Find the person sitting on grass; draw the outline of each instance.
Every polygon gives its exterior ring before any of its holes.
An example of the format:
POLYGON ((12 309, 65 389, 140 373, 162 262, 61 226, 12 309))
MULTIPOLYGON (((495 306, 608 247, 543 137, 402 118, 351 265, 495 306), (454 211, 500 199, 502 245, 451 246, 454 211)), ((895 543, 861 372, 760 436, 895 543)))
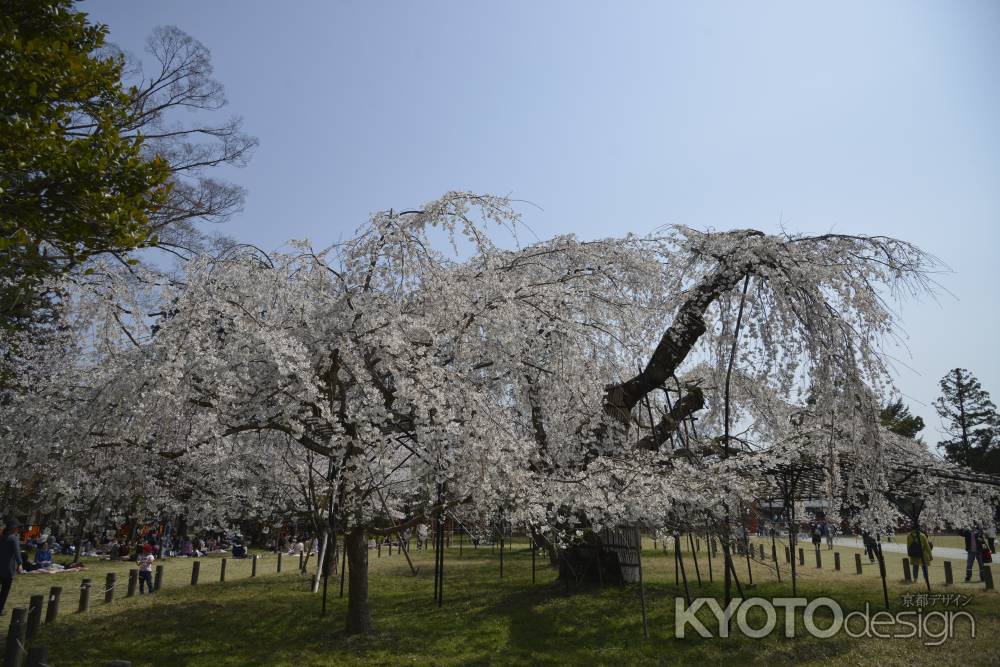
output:
POLYGON ((33 569, 42 569, 51 566, 53 562, 53 556, 52 551, 48 548, 47 544, 42 544, 36 549, 35 556, 35 564, 33 569))

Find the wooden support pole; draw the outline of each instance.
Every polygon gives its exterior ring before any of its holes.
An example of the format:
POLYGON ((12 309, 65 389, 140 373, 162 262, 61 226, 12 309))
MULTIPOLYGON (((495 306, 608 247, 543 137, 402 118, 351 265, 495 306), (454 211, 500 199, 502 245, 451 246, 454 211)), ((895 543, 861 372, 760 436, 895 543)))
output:
POLYGON ((30 596, 27 618, 27 628, 26 635, 28 639, 32 639, 36 636, 40 626, 42 617, 42 608, 44 604, 44 595, 39 594, 30 596))
POLYGON ((136 593, 137 588, 138 576, 138 569, 133 568, 129 570, 129 577, 128 581, 126 597, 134 597, 136 593))
POLYGON ((840 553, 835 551, 834 554, 834 562, 835 570, 840 572, 841 568, 841 557, 840 553))
POLYGON ((884 604, 887 611, 890 607, 889 602, 886 571, 884 558, 879 548, 878 560, 883 592, 884 604))
POLYGON ((50 588, 46 611, 45 623, 48 624, 55 622, 58 616, 59 606, 62 588, 58 586, 54 586, 50 588))
POLYGON ((4 667, 20 667, 23 663, 24 645, 26 641, 26 635, 27 625, 26 620, 27 612, 25 608, 18 607, 12 610, 9 629, 7 634, 4 658, 3 663, 4 667))
POLYGON ((191 585, 197 585, 199 577, 200 569, 200 561, 194 560, 192 564, 191 581, 191 585))
MULTIPOLYGON (((444 519, 443 514, 439 516, 439 523, 441 535, 440 540, 437 546, 439 555, 439 566, 437 601, 439 608, 443 605, 443 589, 444 563, 446 547, 446 534, 444 528, 444 519)), ((501 534, 501 578, 503 575, 503 537, 501 534)))
POLYGON ((944 563, 945 585, 953 585, 953 579, 952 564, 949 560, 945 559, 944 563))
POLYGON ((82 580, 80 588, 80 595, 79 600, 78 613, 84 613, 88 611, 90 598, 91 579, 86 578, 82 580))
POLYGON ((908 557, 904 557, 902 562, 904 579, 905 583, 912 583, 911 574, 910 561, 908 557))
POLYGON ((689 607, 691 604, 691 597, 686 574, 684 568, 679 535, 675 535, 675 561, 680 570, 680 574, 683 580, 686 602, 689 607))
MULTIPOLYGON (((347 537, 345 531, 344 544, 344 555, 341 561, 340 586, 339 597, 343 598, 346 573, 347 560, 347 537)), ((391 541, 390 543, 390 556, 391 554, 391 541)))
POLYGON ((804 553, 804 549, 800 547, 798 552, 799 554, 799 560, 798 562, 800 566, 804 566, 804 559, 805 561, 804 553))
POLYGON ((154 584, 153 589, 155 591, 159 591, 162 585, 163 578, 164 566, 162 565, 157 565, 155 568, 154 584))
POLYGON ((219 578, 220 583, 225 581, 227 562, 227 558, 221 558, 220 576, 220 580, 219 578))
POLYGON ((855 553, 856 574, 861 575, 863 571, 862 570, 862 562, 860 553, 855 553))
POLYGON ((994 590, 994 582, 992 572, 991 565, 985 565, 983 569, 983 574, 984 590, 994 590))
POLYGON ((815 551, 816 568, 821 570, 822 564, 821 550, 818 547, 815 551))
POLYGON ((642 561, 642 536, 640 531, 637 550, 638 558, 639 579, 640 597, 643 627, 643 637, 648 640, 649 636, 648 620, 644 584, 642 561))
POLYGON ((257 577, 257 569, 258 555, 254 554, 251 558, 252 558, 251 577, 257 577))
POLYGON ((27 667, 48 667, 48 650, 46 646, 38 645, 40 646, 33 646, 28 650, 27 659, 27 667))
POLYGON ((114 591, 116 584, 116 573, 112 572, 108 572, 106 575, 105 588, 105 595, 104 597, 106 605, 112 603, 114 598, 114 591))
POLYGON ((537 546, 534 540, 534 535, 532 535, 531 551, 532 573, 532 584, 536 583, 536 558, 537 546))
POLYGON ((689 542, 692 552, 692 558, 695 568, 696 576, 699 588, 703 585, 700 573, 700 569, 697 554, 699 550, 700 542, 700 538, 697 545, 692 534, 689 531, 689 542))
POLYGON ((279 551, 277 557, 276 573, 281 573, 282 569, 283 552, 279 551))

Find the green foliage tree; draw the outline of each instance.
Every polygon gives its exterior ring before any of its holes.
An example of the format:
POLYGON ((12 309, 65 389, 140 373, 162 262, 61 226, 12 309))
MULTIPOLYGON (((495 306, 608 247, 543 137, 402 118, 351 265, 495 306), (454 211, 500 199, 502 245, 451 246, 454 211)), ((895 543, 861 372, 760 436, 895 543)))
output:
POLYGON ((143 135, 123 133, 120 129, 134 124, 133 91, 122 84, 124 56, 102 52, 106 36, 106 26, 88 24, 85 14, 73 10, 73 0, 0 0, 0 255, 0 328, 20 328, 35 318, 34 311, 44 297, 38 287, 46 278, 70 271, 97 253, 123 251, 157 241, 150 233, 150 216, 168 197, 169 164, 163 158, 143 152, 143 135))
POLYGON ((908 438, 917 439, 917 434, 926 426, 921 416, 912 415, 908 407, 903 403, 901 399, 897 399, 885 407, 880 413, 880 422, 883 427, 895 433, 908 438))
POLYGON ((955 368, 947 373, 939 382, 942 394, 934 404, 944 424, 949 439, 939 443, 939 447, 943 449, 948 460, 982 472, 1000 474, 1000 418, 988 392, 983 389, 979 381, 967 369, 955 368))

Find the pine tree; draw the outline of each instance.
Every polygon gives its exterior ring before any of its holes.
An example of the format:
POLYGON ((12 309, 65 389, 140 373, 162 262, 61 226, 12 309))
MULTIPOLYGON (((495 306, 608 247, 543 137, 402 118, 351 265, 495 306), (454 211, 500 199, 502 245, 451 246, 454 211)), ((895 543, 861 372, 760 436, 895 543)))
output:
POLYGON ((988 392, 983 389, 979 381, 966 369, 957 368, 948 372, 939 384, 943 394, 933 403, 944 423, 949 439, 939 443, 939 448, 943 449, 948 460, 983 472, 1000 474, 1000 418, 988 392))
POLYGON ((913 415, 900 398, 889 404, 880 412, 880 421, 882 426, 892 432, 911 439, 917 439, 917 433, 924 429, 925 425, 922 417, 913 415))

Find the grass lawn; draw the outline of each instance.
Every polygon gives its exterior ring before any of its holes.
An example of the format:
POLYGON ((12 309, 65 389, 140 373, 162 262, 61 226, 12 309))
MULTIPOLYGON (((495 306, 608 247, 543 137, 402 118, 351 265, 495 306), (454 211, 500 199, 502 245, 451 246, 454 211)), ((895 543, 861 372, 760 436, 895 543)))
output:
MULTIPOLYGON (((109 605, 95 589, 88 614, 75 614, 80 574, 22 576, 16 580, 12 603, 27 599, 30 588, 40 591, 58 583, 65 588, 59 621, 43 628, 35 643, 49 646, 49 665, 102 665, 112 659, 128 659, 135 665, 433 665, 501 664, 506 665, 762 664, 961 665, 1000 665, 1000 595, 969 583, 943 587, 943 570, 937 560, 931 570, 934 592, 972 596, 965 608, 976 617, 976 639, 970 639, 966 621, 942 646, 925 646, 926 639, 813 638, 804 634, 800 612, 796 639, 782 637, 783 615, 778 611, 778 631, 759 641, 737 635, 727 639, 702 639, 690 631, 685 639, 674 638, 674 599, 682 589, 675 584, 673 555, 665 554, 648 540, 643 555, 651 638, 643 640, 638 586, 585 587, 569 592, 539 557, 538 582, 531 584, 530 556, 523 541, 505 559, 505 577, 499 578, 497 556, 490 548, 447 550, 443 608, 432 603, 433 553, 413 552, 419 574, 412 577, 403 557, 371 554, 370 599, 377 632, 369 637, 346 637, 342 631, 346 602, 331 579, 328 616, 320 619, 321 597, 308 592, 308 579, 295 572, 297 560, 285 559, 285 573, 275 575, 275 556, 261 558, 258 578, 249 579, 250 561, 228 561, 226 584, 218 583, 219 559, 202 559, 200 585, 190 586, 190 559, 167 560, 163 590, 152 596, 117 599, 109 605)), ((823 551, 823 568, 817 569, 809 548, 800 578, 800 597, 832 596, 846 609, 881 608, 882 598, 877 566, 864 565, 863 575, 854 574, 854 549, 842 549, 842 572, 834 572, 832 552, 823 551)), ((789 573, 779 546, 782 583, 777 583, 773 567, 752 562, 753 585, 744 596, 790 597, 789 573)), ((690 553, 684 554, 692 596, 721 596, 721 556, 713 562, 713 583, 709 583, 705 544, 698 555, 703 584, 699 587, 690 553)), ((902 555, 887 554, 890 600, 895 611, 905 610, 902 595, 927 589, 902 583, 902 555)), ((104 573, 113 567, 118 571, 122 596, 130 564, 93 563, 88 574, 103 589, 104 573)), ((748 585, 746 559, 737 561, 737 576, 748 585)), ((709 613, 698 613, 708 628, 718 627, 709 613)), ((940 603, 927 610, 956 610, 940 603)))

